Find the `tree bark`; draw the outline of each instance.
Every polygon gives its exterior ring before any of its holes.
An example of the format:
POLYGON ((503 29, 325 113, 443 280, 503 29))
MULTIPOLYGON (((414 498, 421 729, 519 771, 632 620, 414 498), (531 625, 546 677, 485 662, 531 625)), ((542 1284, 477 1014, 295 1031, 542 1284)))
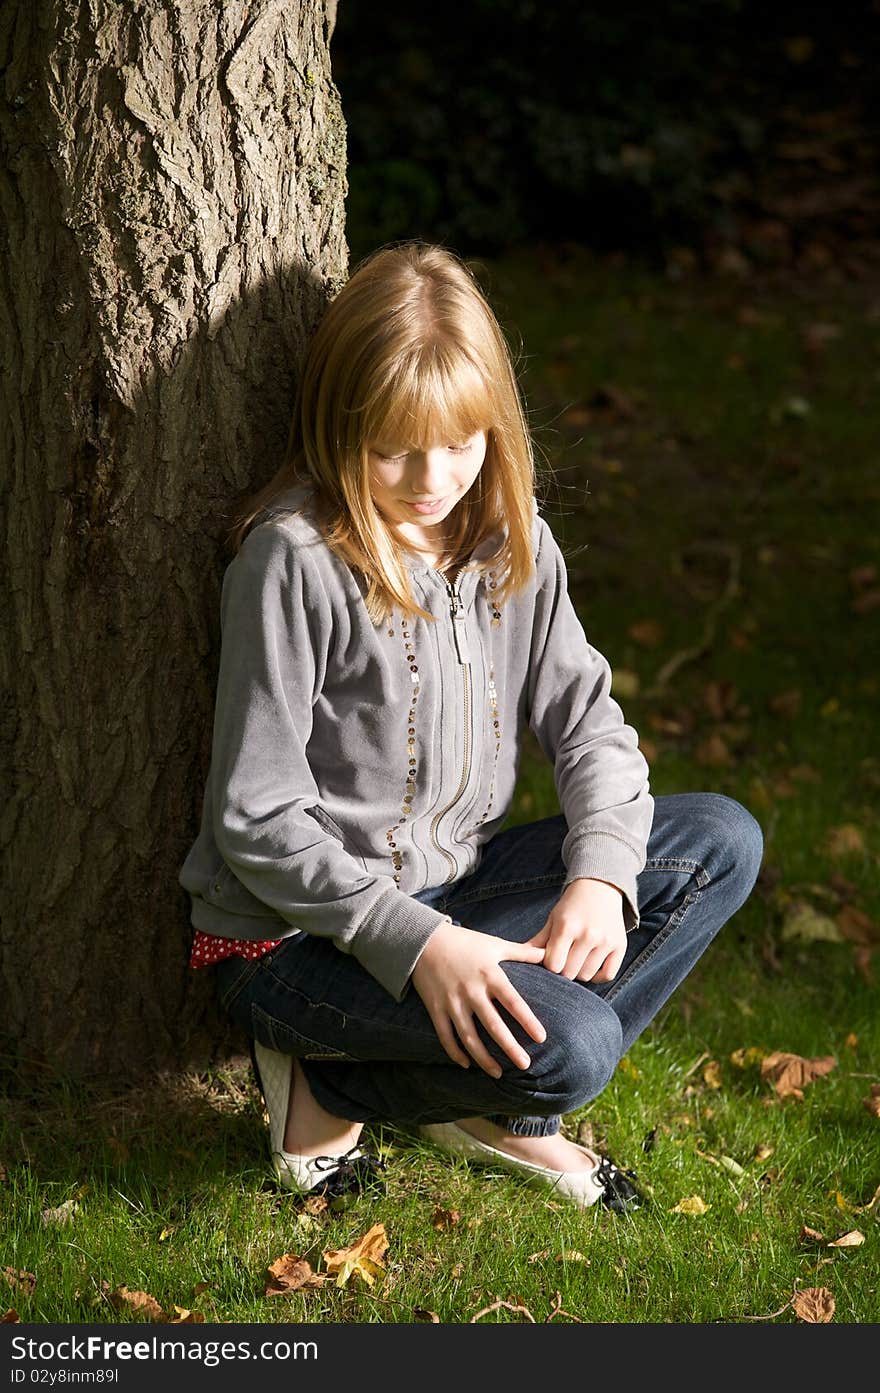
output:
POLYGON ((23 1061, 75 1076, 204 1062, 224 1049, 225 1032, 208 976, 188 971, 189 907, 176 875, 196 830, 208 761, 219 632, 219 583, 227 559, 218 544, 232 499, 271 476, 283 451, 298 358, 324 303, 345 277, 345 130, 327 53, 331 26, 323 0, 17 0, 0 12, 0 481, 8 559, 0 584, 4 697, 0 741, 5 778, 0 829, 3 886, 1 1048, 23 1061))

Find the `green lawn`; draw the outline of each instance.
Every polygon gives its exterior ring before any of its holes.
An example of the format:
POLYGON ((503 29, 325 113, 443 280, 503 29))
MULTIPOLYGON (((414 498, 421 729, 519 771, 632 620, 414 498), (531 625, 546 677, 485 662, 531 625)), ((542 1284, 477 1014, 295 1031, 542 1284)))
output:
MULTIPOLYGON (((124 1093, 59 1087, 25 1098, 10 1085, 0 1146, 0 1268, 33 1274, 0 1299, 29 1322, 139 1319, 110 1300, 119 1287, 150 1293, 167 1314, 176 1305, 215 1321, 412 1322, 431 1312, 459 1324, 501 1300, 483 1319, 555 1321, 733 1322, 777 1312, 780 1324, 799 1319, 788 1302, 796 1289, 825 1288, 834 1296, 836 1322, 876 1322, 880 1309, 880 1119, 863 1104, 880 1080, 880 1014, 876 1009, 880 935, 878 685, 880 288, 863 284, 667 279, 627 265, 600 265, 585 255, 523 254, 488 267, 491 298, 525 341, 524 386, 545 465, 545 513, 568 553, 572 591, 591 641, 611 659, 626 715, 642 734, 656 793, 710 788, 740 799, 763 824, 767 855, 758 888, 594 1103, 565 1122, 573 1137, 583 1125, 650 1189, 651 1204, 627 1217, 563 1207, 509 1175, 449 1162, 414 1137, 390 1127, 372 1132, 388 1160, 387 1196, 312 1215, 267 1180, 265 1130, 246 1066, 150 1083, 124 1093), (324 1251, 350 1246, 377 1222, 387 1229, 385 1270, 372 1287, 357 1279, 267 1298, 266 1267, 283 1253, 304 1254, 319 1273, 324 1251), (784 1100, 761 1075, 760 1056, 776 1051, 835 1060, 832 1070, 784 1100), (853 1229, 865 1239, 852 1247, 827 1246, 853 1229), (672 1212, 698 1195, 705 1213, 672 1212)), ((556 811, 551 770, 530 745, 512 818, 520 822, 556 811)))

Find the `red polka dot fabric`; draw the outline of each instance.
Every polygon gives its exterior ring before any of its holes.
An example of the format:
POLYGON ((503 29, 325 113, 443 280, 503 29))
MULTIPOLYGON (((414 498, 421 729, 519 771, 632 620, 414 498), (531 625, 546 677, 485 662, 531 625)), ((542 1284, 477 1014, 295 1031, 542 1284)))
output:
POLYGON ((208 966, 232 956, 239 956, 251 960, 259 958, 280 944, 282 939, 263 941, 251 941, 210 935, 200 931, 195 931, 190 958, 190 967, 197 969, 208 966))

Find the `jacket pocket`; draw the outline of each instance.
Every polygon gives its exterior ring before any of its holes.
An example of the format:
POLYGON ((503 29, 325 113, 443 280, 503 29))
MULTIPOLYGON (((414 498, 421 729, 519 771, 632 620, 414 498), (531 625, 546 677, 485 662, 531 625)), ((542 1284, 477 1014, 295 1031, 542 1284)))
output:
POLYGON ((251 917, 265 917, 283 923, 277 913, 249 891, 235 875, 226 863, 223 861, 202 892, 201 898, 211 905, 230 914, 251 917))

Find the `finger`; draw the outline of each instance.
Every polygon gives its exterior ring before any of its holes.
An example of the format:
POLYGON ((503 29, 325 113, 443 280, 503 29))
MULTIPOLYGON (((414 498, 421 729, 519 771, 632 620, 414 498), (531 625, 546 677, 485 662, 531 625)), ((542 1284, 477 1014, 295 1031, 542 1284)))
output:
POLYGON ((537 1042, 542 1043, 546 1038, 546 1031, 542 1024, 523 997, 517 991, 507 978, 504 983, 495 993, 495 998, 523 1028, 529 1036, 537 1042))
MULTIPOLYGON (((487 1074, 496 1079, 500 1077, 503 1072, 501 1066, 493 1057, 486 1048, 476 1029, 473 1017, 469 1015, 464 1015, 459 1019, 454 1020, 455 1027, 458 1037, 473 1059, 487 1074)), ((491 1034, 488 1023, 484 1020, 483 1022, 491 1034)))
POLYGON ((540 948, 544 948, 549 940, 550 930, 550 924, 546 922, 540 931, 527 941, 527 944, 540 948))
POLYGON ((566 965, 572 946, 569 936, 561 937, 557 935, 544 953, 544 967, 555 973, 561 973, 566 965))
POLYGON ((585 981, 590 981, 595 979, 601 970, 604 962, 609 955, 606 945, 592 949, 583 960, 575 975, 578 980, 585 981))
POLYGON ((545 948, 534 946, 530 941, 522 944, 497 939, 498 951, 497 961, 522 961, 534 963, 542 963, 545 956, 545 948))
POLYGON ((518 1069, 527 1069, 530 1065, 531 1061, 527 1052, 519 1043, 491 1003, 487 1002, 483 1008, 478 1008, 481 1022, 491 1036, 518 1069))
POLYGON ((448 1017, 444 1016, 436 1018, 432 1016, 432 1021, 439 1040, 445 1051, 452 1061, 465 1068, 470 1068, 470 1059, 458 1043, 452 1028, 452 1024, 448 1017))
POLYGON ((609 954, 601 968, 595 975, 594 980, 603 981, 612 981, 619 971, 625 954, 625 945, 609 954))

